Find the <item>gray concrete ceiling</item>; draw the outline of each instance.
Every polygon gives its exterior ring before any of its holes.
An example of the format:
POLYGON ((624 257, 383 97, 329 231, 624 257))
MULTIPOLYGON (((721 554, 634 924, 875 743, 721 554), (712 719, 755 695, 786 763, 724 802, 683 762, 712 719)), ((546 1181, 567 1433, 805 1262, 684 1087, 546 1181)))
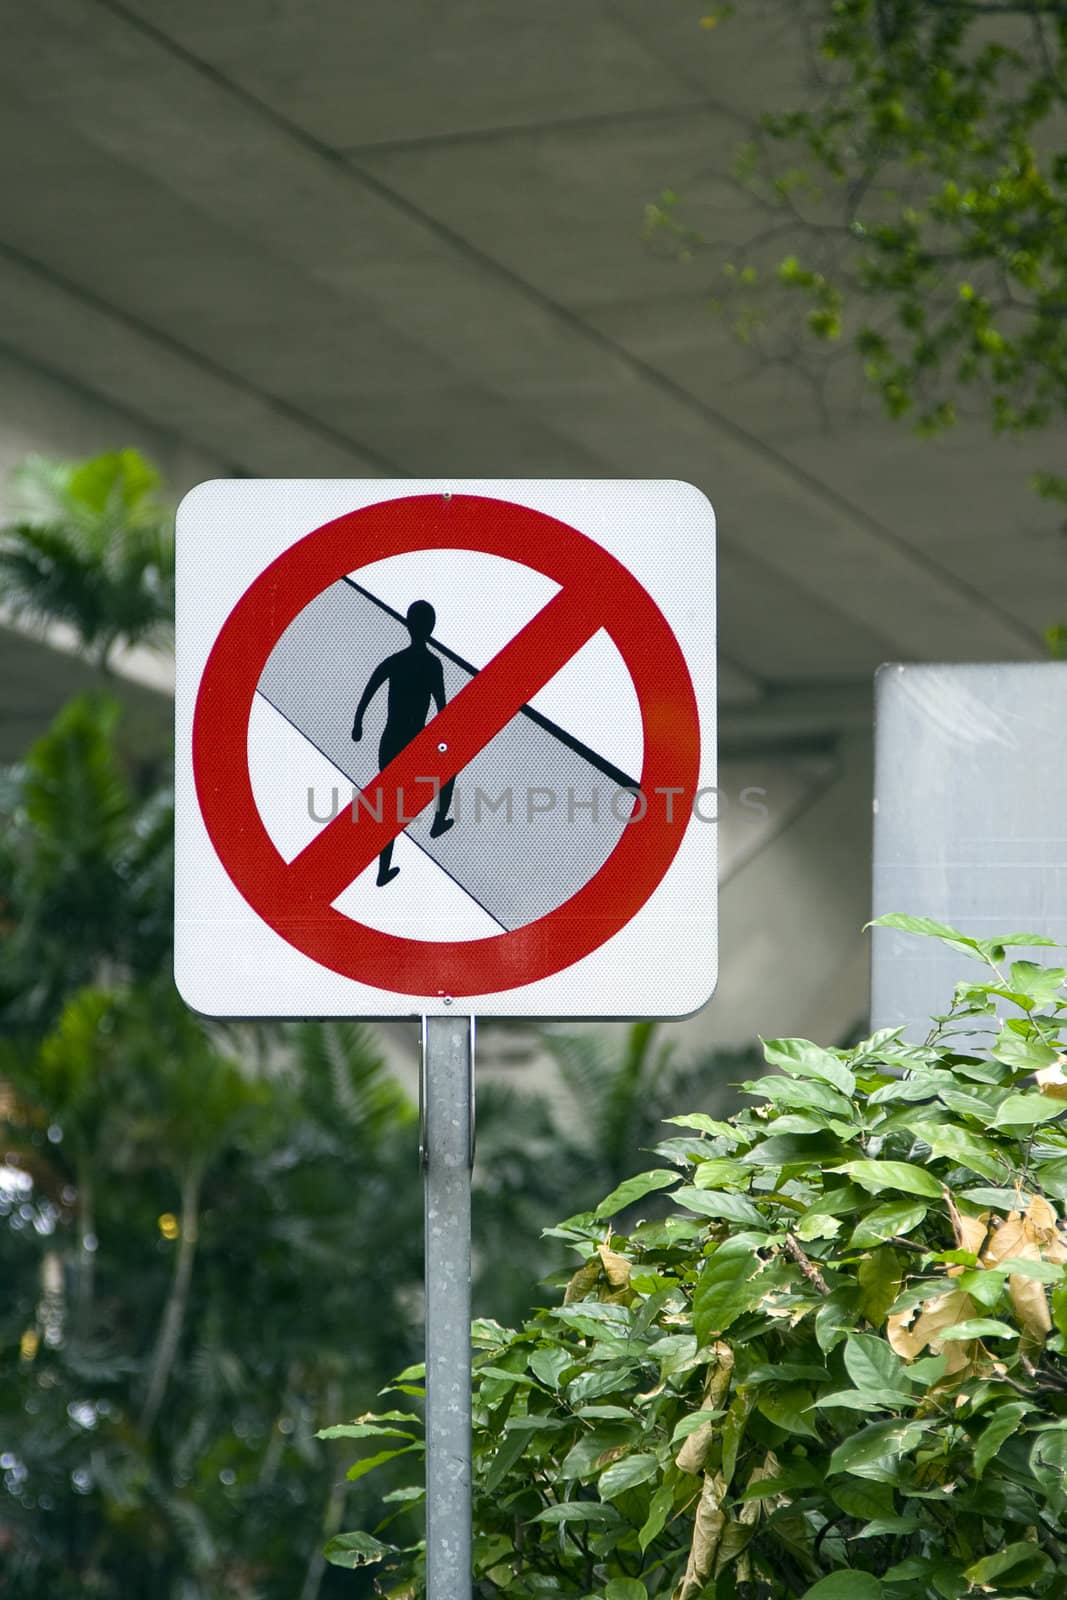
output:
POLYGON ((1026 495, 1027 451, 966 430, 931 446, 861 410, 827 433, 804 386, 781 368, 756 370, 707 306, 708 270, 700 257, 687 268, 642 243, 643 206, 668 184, 691 195, 707 232, 741 238, 758 223, 721 182, 751 111, 791 93, 798 67, 765 18, 702 33, 695 0, 389 0, 388 5, 329 0, 40 0, 5 8, 0 86, 0 351, 123 409, 235 472, 278 475, 668 476, 689 478, 710 494, 720 517, 723 692, 734 734, 855 722, 860 686, 882 659, 1015 659, 1039 653, 1038 630, 1056 617, 1066 568, 1051 522, 1026 495))

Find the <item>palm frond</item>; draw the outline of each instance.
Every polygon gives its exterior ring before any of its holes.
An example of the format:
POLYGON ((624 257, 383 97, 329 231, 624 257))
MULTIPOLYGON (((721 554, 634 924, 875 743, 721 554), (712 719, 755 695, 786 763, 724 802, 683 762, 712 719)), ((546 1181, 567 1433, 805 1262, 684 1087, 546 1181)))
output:
POLYGON ((113 648, 154 640, 168 628, 173 614, 174 553, 173 520, 158 498, 160 480, 155 468, 135 451, 124 449, 74 464, 33 456, 13 476, 15 500, 20 513, 14 524, 0 532, 0 596, 17 615, 33 623, 61 622, 73 628, 82 647, 106 667, 113 648))

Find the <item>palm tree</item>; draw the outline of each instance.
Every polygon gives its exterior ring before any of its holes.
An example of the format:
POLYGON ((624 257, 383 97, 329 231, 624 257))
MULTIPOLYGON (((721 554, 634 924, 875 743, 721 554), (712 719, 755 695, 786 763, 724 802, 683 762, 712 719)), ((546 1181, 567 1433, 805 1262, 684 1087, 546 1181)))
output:
POLYGON ((33 455, 12 475, 17 520, 0 532, 0 596, 13 616, 37 625, 60 622, 72 629, 79 647, 102 674, 108 674, 115 647, 155 642, 166 634, 173 615, 174 549, 172 517, 159 498, 160 478, 155 468, 135 450, 123 449, 74 464, 33 455))
POLYGON ((168 956, 171 924, 171 802, 167 793, 138 794, 121 759, 115 738, 121 710, 111 698, 98 694, 79 697, 68 703, 28 754, 23 765, 4 774, 0 792, 6 822, 0 843, 0 1021, 10 1028, 47 1028, 69 994, 88 984, 112 985, 116 980, 157 970, 168 956))

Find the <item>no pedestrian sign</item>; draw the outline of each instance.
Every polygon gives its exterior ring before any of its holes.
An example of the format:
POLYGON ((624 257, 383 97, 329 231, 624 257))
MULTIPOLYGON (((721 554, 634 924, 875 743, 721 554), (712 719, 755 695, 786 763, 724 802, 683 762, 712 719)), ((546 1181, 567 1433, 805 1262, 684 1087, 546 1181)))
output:
POLYGON ((193 489, 178 510, 176 929, 175 981, 189 1005, 213 1016, 394 1016, 455 1013, 568 1017, 680 1016, 708 1000, 716 977, 716 836, 714 516, 703 494, 681 481, 217 481, 193 489))

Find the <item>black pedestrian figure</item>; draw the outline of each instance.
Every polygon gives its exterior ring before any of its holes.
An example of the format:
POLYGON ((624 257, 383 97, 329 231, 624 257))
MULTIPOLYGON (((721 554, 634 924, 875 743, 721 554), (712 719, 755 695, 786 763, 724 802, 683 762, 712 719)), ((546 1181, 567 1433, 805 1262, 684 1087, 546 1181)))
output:
MULTIPOLYGON (((371 675, 355 713, 351 738, 357 742, 362 738, 364 713, 379 688, 388 683, 387 720, 379 745, 379 767, 382 771, 425 727, 431 700, 439 712, 446 704, 441 660, 427 648, 437 617, 428 601, 417 600, 408 609, 406 621, 412 644, 384 660, 371 675)), ((441 787, 430 832, 432 838, 438 838, 454 826, 454 819, 448 817, 455 783, 454 778, 441 787)), ((397 876, 399 869, 391 865, 393 844, 391 840, 380 853, 376 885, 383 886, 397 876)))

